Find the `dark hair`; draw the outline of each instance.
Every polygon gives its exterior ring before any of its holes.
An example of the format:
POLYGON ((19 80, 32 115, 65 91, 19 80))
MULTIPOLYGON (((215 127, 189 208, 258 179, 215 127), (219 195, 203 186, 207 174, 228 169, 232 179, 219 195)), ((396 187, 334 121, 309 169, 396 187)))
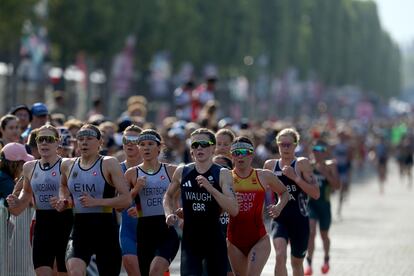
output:
MULTIPOLYGON (((139 134, 142 135, 148 134, 156 136, 161 142, 162 140, 161 136, 156 130, 152 129, 146 129, 144 130, 139 134)), ((158 145, 162 144, 158 142, 157 142, 158 145)))
POLYGON ((13 179, 17 178, 21 173, 22 166, 24 163, 24 161, 15 161, 7 160, 5 155, 3 151, 0 154, 0 170, 4 172, 13 177, 13 179), (18 167, 21 166, 20 168, 18 167))
POLYGON ((196 135, 207 135, 209 137, 210 141, 216 144, 216 140, 215 135, 212 131, 206 128, 199 128, 192 132, 190 136, 192 137, 196 135))
POLYGON ((102 135, 98 127, 92 124, 88 124, 90 123, 83 125, 80 129, 80 130, 85 129, 90 129, 96 132, 97 133, 97 137, 95 137, 99 140, 100 140, 102 135))
POLYGON ((10 114, 8 114, 1 117, 0 122, 1 129, 4 130, 9 122, 13 120, 18 120, 18 117, 14 115, 10 114))
POLYGON ((223 160, 225 164, 223 165, 224 164, 219 164, 220 165, 226 168, 232 170, 230 169, 234 169, 233 168, 232 160, 227 157, 228 156, 222 155, 221 154, 219 155, 214 156, 213 161, 214 163, 218 164, 218 163, 217 160, 218 159, 219 159, 223 160))
POLYGON ((27 142, 27 145, 29 145, 29 147, 37 147, 36 139, 38 132, 38 128, 36 128, 32 130, 29 134, 27 142))
POLYGON ((247 143, 253 146, 254 148, 254 145, 252 141, 248 137, 242 136, 238 136, 240 137, 236 137, 233 142, 232 144, 235 144, 240 142, 241 143, 247 143))
POLYGON ((20 110, 26 110, 29 115, 29 121, 32 121, 32 114, 30 109, 25 105, 19 105, 14 107, 10 110, 10 112, 9 113, 13 115, 17 115, 15 114, 20 110))

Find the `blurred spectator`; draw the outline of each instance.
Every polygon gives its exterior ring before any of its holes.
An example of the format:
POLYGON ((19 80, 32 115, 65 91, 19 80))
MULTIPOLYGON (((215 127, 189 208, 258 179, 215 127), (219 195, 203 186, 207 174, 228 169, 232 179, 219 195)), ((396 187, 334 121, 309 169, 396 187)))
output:
POLYGON ((66 127, 67 127, 72 136, 72 137, 76 137, 76 135, 80 128, 82 127, 83 123, 83 122, 77 119, 71 119, 67 121, 66 121, 64 125, 66 127))
POLYGON ((21 144, 17 143, 9 143, 3 147, 0 153, 0 198, 4 199, 10 194, 12 194, 15 183, 20 175, 22 171, 23 165, 26 161, 29 161, 34 159, 32 155, 27 154, 25 147, 21 144))
POLYGON ((61 113, 54 113, 50 115, 50 121, 51 125, 55 126, 56 127, 61 126, 65 123, 66 119, 66 118, 65 114, 61 113))
POLYGON ((128 115, 128 116, 132 117, 137 116, 145 118, 147 114, 147 109, 145 105, 141 103, 135 103, 129 106, 128 107, 128 111, 127 109, 128 115))
POLYGON ((92 108, 87 114, 87 118, 89 118, 94 115, 103 115, 103 104, 101 98, 97 98, 93 100, 92 104, 92 108))
POLYGON ((26 141, 29 134, 32 129, 41 127, 47 123, 49 111, 47 107, 44 103, 39 102, 32 104, 31 110, 32 116, 32 120, 30 124, 27 129, 23 132, 22 137, 25 141, 26 141))
POLYGON ((73 157, 75 144, 75 140, 73 136, 71 134, 68 128, 63 126, 58 126, 57 129, 59 133, 60 139, 58 149, 58 155, 62 157, 70 158, 73 157))
POLYGON ((50 109, 50 113, 60 113, 65 115, 66 116, 70 115, 72 113, 71 111, 66 104, 65 99, 65 93, 62 91, 54 91, 53 94, 53 103, 50 109))
POLYGON ((191 121, 192 117, 192 95, 194 87, 194 83, 191 79, 178 88, 174 91, 174 100, 176 108, 176 110, 175 114, 178 119, 187 121, 191 121))
POLYGON ((23 132, 24 132, 29 125, 32 119, 32 114, 29 108, 25 105, 19 105, 11 109, 10 114, 17 116, 19 119, 19 125, 22 133, 23 132))
POLYGON ((38 129, 33 129, 30 133, 25 146, 26 146, 26 150, 29 154, 33 155, 35 159, 40 159, 40 155, 38 151, 36 139, 37 137, 37 133, 38 129))
POLYGON ((1 138, 0 143, 1 147, 2 147, 9 143, 14 142, 18 142, 20 141, 20 137, 21 131, 18 122, 18 118, 13 115, 9 114, 2 117, 1 116, 0 123, 0 136, 1 138))
POLYGON ((214 76, 209 76, 208 78, 207 76, 205 83, 202 84, 195 89, 193 93, 192 102, 192 120, 197 120, 200 110, 206 105, 208 101, 216 99, 215 98, 215 94, 217 78, 214 76))
POLYGON ((202 108, 198 117, 199 124, 203 127, 216 131, 217 129, 217 113, 218 103, 214 100, 209 100, 202 108))

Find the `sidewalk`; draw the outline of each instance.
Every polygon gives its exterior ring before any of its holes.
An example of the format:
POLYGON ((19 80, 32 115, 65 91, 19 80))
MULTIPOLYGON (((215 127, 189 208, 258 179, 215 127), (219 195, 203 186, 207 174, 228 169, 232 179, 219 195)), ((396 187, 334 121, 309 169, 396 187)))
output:
MULTIPOLYGON (((376 175, 364 179, 364 183, 355 179, 351 189, 351 193, 343 208, 342 220, 337 219, 336 210, 338 199, 336 194, 332 198, 333 223, 330 230, 331 242, 331 271, 326 275, 345 276, 409 276, 414 275, 414 217, 412 213, 414 209, 413 190, 409 190, 405 181, 400 181, 396 164, 392 162, 389 167, 389 173, 384 195, 380 195, 376 175)), ((323 258, 322 244, 318 236, 316 243, 313 265, 314 275, 322 275, 320 269, 323 258)), ((262 274, 264 276, 273 275, 275 260, 273 247, 272 252, 262 274)), ((179 275, 179 252, 171 267, 171 275, 179 275)), ((290 258, 288 261, 289 275, 291 275, 290 258)))

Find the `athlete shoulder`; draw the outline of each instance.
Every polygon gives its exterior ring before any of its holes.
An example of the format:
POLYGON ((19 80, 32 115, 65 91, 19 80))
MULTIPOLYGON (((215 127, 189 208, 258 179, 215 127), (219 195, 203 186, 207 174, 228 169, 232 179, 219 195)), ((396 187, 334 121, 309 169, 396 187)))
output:
POLYGON ((103 166, 106 168, 110 169, 117 168, 117 167, 121 168, 121 164, 120 166, 118 159, 112 156, 103 156, 103 166))
POLYGON ((177 165, 170 164, 166 163, 165 166, 165 167, 167 171, 168 175, 172 176, 178 167, 177 166, 177 165))
POLYGON ((65 172, 70 168, 71 168, 74 163, 76 159, 77 158, 62 158, 61 167, 61 172, 65 172))
POLYGON ((267 169, 272 170, 270 169, 274 168, 275 165, 277 160, 275 159, 268 159, 270 160, 266 160, 264 164, 264 168, 267 169))

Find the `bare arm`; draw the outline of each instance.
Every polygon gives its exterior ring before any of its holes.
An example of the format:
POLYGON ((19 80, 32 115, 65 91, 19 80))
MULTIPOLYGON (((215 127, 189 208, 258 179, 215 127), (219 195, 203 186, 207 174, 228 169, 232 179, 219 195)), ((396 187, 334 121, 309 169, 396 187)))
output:
POLYGON ((220 171, 220 184, 222 192, 219 191, 211 185, 209 181, 203 176, 199 175, 196 179, 200 186, 205 188, 215 199, 222 209, 230 215, 235 216, 239 213, 239 208, 238 204, 233 188, 233 177, 228 169, 222 168, 220 171))
POLYGON ((262 183, 270 188, 273 192, 278 194, 278 200, 277 204, 269 206, 268 210, 271 217, 273 218, 278 217, 280 213, 287 203, 289 199, 289 194, 286 188, 279 180, 276 175, 269 170, 265 169, 266 170, 259 170, 259 179, 260 177, 262 183))
POLYGON ((136 167, 131 167, 133 168, 130 168, 126 171, 125 176, 127 183, 128 187, 132 188, 131 189, 129 192, 132 200, 134 200, 145 183, 145 179, 142 177, 137 179, 136 167))
POLYGON ((341 185, 336 162, 332 160, 327 160, 326 163, 328 170, 326 177, 330 186, 334 189, 339 189, 341 185))
POLYGON ((171 183, 168 188, 164 196, 163 203, 164 210, 166 218, 166 223, 171 226, 175 224, 178 219, 177 215, 175 213, 176 208, 177 210, 177 206, 176 204, 178 201, 180 194, 181 189, 180 184, 183 170, 184 166, 179 166, 175 171, 173 175, 171 183))
POLYGON ((9 205, 9 209, 10 213, 16 216, 25 210, 30 204, 31 200, 33 196, 33 192, 31 187, 29 178, 34 167, 36 161, 33 162, 29 162, 23 165, 23 173, 21 182, 22 187, 19 192, 19 194, 15 194, 15 191, 10 195, 6 199, 9 205))
POLYGON ((276 160, 275 159, 272 159, 265 161, 264 167, 262 168, 267 169, 269 169, 267 170, 273 171, 273 168, 274 170, 276 160))
POLYGON ((315 179, 313 175, 313 170, 308 159, 306 158, 298 158, 297 163, 297 173, 291 166, 285 165, 282 169, 282 173, 292 180, 307 194, 314 199, 318 199, 320 195, 319 187, 316 183, 315 179))
POLYGON ((56 209, 61 212, 68 208, 72 208, 73 206, 73 201, 71 195, 71 194, 67 185, 67 180, 69 176, 70 170, 72 166, 75 159, 63 159, 61 166, 61 181, 59 187, 59 198, 54 197, 50 198, 50 202, 52 206, 56 209))
POLYGON ((311 165, 308 159, 306 158, 302 158, 298 160, 298 166, 300 173, 300 175, 296 175, 294 179, 293 180, 300 186, 302 190, 312 198, 314 199, 318 199, 320 195, 320 192, 319 187, 316 182, 313 174, 313 170, 311 165))
POLYGON ((20 193, 23 189, 23 184, 24 186, 23 182, 24 176, 22 175, 16 182, 15 187, 14 185, 13 193, 11 193, 17 197, 19 197, 20 193))
MULTIPOLYGON (((113 157, 104 157, 103 164, 103 169, 105 176, 108 176, 110 185, 114 186, 118 194, 119 195, 111 198, 93 198, 88 195, 85 195, 86 203, 83 207, 88 207, 99 206, 115 208, 125 208, 129 207, 131 203, 131 199, 125 178, 122 171, 121 167, 118 162, 118 160, 113 157)), ((82 199, 85 196, 81 196, 81 202, 84 203, 82 199)))

